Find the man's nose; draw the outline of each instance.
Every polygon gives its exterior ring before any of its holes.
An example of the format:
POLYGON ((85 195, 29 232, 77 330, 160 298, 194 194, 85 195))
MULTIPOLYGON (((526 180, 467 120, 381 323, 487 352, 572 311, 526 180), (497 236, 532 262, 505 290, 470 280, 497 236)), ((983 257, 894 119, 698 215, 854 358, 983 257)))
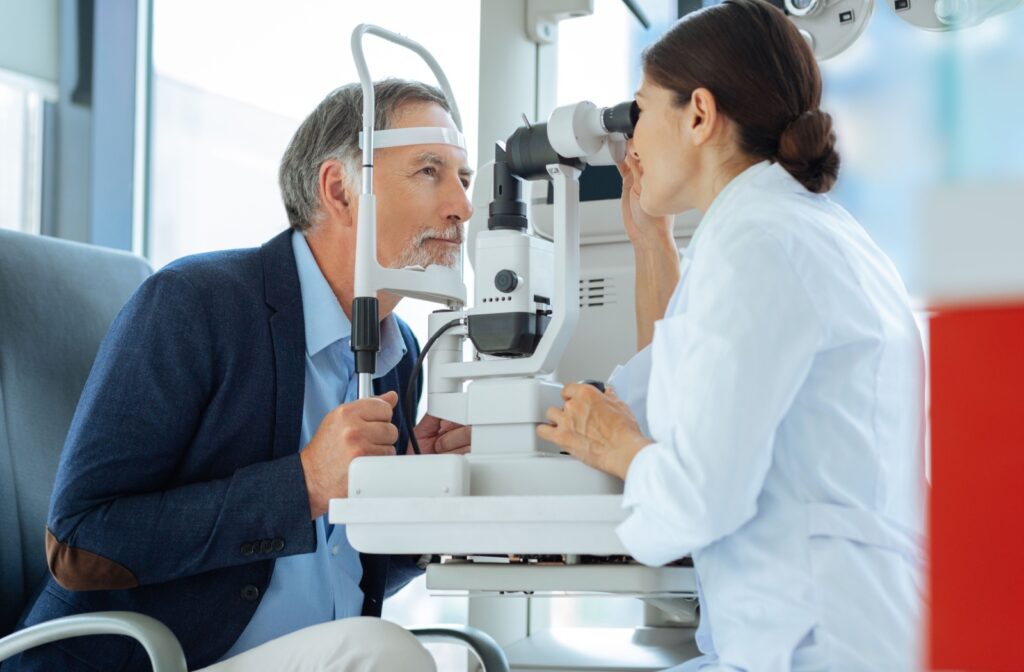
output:
POLYGON ((470 200, 468 192, 462 187, 461 181, 459 181, 458 186, 451 191, 451 195, 447 202, 445 215, 446 219, 456 222, 464 222, 469 220, 472 216, 474 209, 470 200))

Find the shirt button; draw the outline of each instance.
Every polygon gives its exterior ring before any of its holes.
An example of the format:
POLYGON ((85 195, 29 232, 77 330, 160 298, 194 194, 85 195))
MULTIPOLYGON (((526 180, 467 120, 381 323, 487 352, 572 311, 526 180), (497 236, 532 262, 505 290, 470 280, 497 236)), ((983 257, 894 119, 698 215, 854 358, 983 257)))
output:
POLYGON ((285 546, 284 540, 280 538, 274 538, 272 545, 272 551, 279 552, 283 550, 285 546))
POLYGON ((241 599, 248 601, 255 601, 259 596, 260 592, 257 586, 250 584, 243 587, 241 593, 241 599))
POLYGON ((340 550, 339 546, 336 545, 331 548, 331 553, 333 556, 337 556, 339 554, 340 550))
POLYGON ((268 539, 265 539, 260 542, 260 553, 269 553, 272 548, 272 541, 268 539))
POLYGON ((254 544, 246 542, 241 545, 240 551, 242 555, 247 556, 252 555, 255 549, 254 544))

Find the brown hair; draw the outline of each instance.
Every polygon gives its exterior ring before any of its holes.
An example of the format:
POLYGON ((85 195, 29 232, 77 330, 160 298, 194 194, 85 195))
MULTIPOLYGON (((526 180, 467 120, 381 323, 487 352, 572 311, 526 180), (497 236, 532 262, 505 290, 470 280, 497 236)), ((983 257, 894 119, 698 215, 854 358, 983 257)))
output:
POLYGON ((677 105, 687 105, 695 89, 703 87, 713 94, 722 113, 738 125, 740 149, 749 155, 775 160, 807 189, 815 193, 826 193, 836 181, 840 163, 831 116, 819 109, 822 87, 820 74, 810 46, 781 11, 763 0, 726 0, 721 4, 705 8, 683 18, 643 54, 644 74, 652 82, 673 92, 677 105))

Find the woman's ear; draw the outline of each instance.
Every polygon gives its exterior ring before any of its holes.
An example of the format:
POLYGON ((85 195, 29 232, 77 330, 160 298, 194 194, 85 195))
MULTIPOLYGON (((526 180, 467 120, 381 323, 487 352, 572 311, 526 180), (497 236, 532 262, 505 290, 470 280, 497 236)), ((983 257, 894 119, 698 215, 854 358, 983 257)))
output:
POLYGON ((692 93, 689 107, 689 129, 694 145, 699 146, 705 144, 710 139, 721 124, 720 116, 717 109, 717 103, 712 93, 707 88, 697 88, 692 93))
POLYGON ((336 160, 328 160, 321 164, 319 176, 319 188, 321 203, 321 209, 329 221, 337 221, 345 225, 354 225, 355 221, 352 210, 352 199, 349 190, 349 185, 343 164, 336 160))

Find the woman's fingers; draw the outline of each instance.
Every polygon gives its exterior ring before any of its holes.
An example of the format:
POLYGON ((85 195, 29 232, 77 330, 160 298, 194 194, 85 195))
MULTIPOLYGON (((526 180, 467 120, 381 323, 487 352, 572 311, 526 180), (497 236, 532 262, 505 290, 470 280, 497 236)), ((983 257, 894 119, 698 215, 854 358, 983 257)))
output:
POLYGON ((546 413, 546 417, 551 425, 556 426, 560 426, 564 425, 565 414, 563 410, 556 407, 549 407, 546 413))

